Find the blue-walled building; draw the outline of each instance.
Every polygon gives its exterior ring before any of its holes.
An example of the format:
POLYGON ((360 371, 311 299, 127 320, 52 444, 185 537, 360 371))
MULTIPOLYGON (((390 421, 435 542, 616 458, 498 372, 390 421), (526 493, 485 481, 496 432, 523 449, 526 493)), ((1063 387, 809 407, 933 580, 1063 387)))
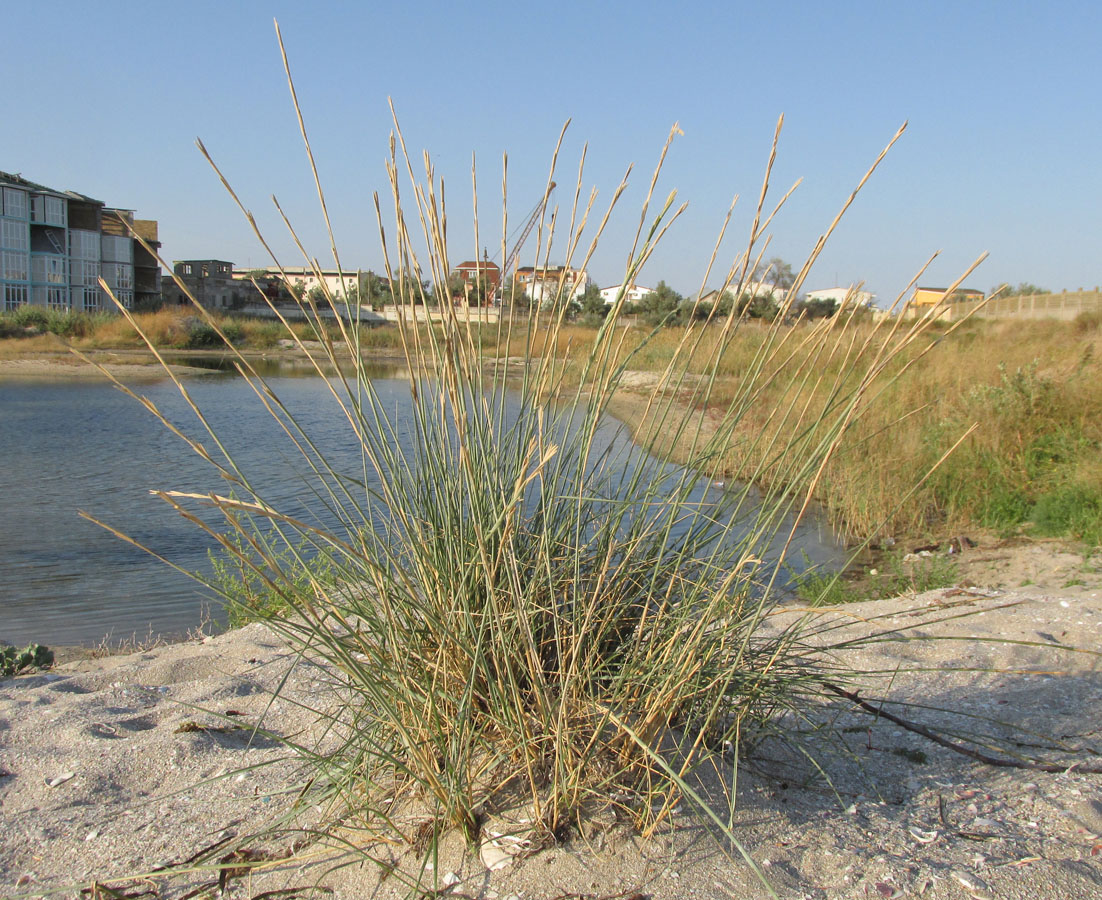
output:
POLYGON ((133 237, 132 230, 143 237, 154 251, 158 246, 156 221, 135 219, 132 210, 108 208, 103 202, 71 191, 61 191, 0 171, 0 300, 3 310, 11 311, 27 303, 52 309, 91 312, 116 308, 98 284, 101 277, 124 307, 160 303, 160 269, 156 258, 133 237))

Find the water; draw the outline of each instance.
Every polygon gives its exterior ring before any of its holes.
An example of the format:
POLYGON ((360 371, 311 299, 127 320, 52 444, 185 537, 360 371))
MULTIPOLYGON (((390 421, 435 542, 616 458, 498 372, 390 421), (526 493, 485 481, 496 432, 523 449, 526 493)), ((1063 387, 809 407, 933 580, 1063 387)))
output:
MULTIPOLYGON (((206 571, 213 541, 148 492, 153 489, 227 493, 226 483, 140 405, 104 382, 0 380, 0 641, 20 645, 33 641, 59 645, 185 634, 208 616, 218 622, 222 612, 203 586, 78 515, 80 509, 117 528, 187 571, 206 571)), ((318 505, 302 476, 303 464, 246 383, 228 374, 190 378, 188 388, 216 431, 227 438, 232 453, 280 510, 303 516, 318 505)), ((269 383, 339 469, 361 473, 359 453, 323 378, 269 375, 269 383)), ((136 388, 193 436, 198 423, 171 381, 151 379, 136 388)), ((384 401, 398 410, 408 399, 408 383, 395 372, 380 371, 373 384, 384 401)), ((817 562, 839 557, 840 550, 811 524, 804 529, 800 544, 817 562)))

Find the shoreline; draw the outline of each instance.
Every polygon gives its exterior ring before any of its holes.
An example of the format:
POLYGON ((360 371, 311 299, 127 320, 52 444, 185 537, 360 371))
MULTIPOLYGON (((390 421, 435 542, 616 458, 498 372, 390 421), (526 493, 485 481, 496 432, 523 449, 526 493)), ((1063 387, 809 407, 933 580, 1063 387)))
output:
MULTIPOLYGON (((102 372, 68 350, 37 350, 10 357, 0 357, 0 378, 49 380, 80 379, 108 379, 102 372)), ((157 379, 167 377, 164 369, 150 350, 140 348, 104 349, 81 351, 88 357, 101 365, 115 378, 157 379)), ((223 368, 188 365, 173 360, 189 359, 231 360, 235 355, 225 349, 158 349, 173 374, 179 376, 211 375, 229 370, 223 368)), ((294 369, 301 368, 314 374, 314 368, 304 353, 297 348, 276 347, 267 349, 246 349, 238 351, 245 359, 255 362, 274 362, 294 369)), ((364 355, 365 362, 384 364, 406 362, 400 352, 381 349, 364 355)), ((307 342, 308 349, 321 349, 322 345, 316 342, 307 342)))

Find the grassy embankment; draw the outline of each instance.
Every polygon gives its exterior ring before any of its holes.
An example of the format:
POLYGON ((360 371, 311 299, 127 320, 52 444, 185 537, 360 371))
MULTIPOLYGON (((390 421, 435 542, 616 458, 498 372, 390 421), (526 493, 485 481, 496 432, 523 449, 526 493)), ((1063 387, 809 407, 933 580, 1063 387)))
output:
MULTIPOLYGON (((110 313, 89 314, 60 312, 36 307, 25 306, 11 313, 0 314, 0 359, 63 351, 70 346, 81 351, 130 349, 145 350, 145 344, 133 325, 123 317, 110 313)), ((134 321, 156 347, 171 350, 196 350, 225 348, 225 342, 210 325, 188 308, 168 308, 157 311, 134 313, 134 321)), ((219 314, 215 319, 225 336, 236 347, 247 350, 262 351, 277 347, 280 340, 289 337, 285 326, 278 321, 219 314)), ((383 349, 400 348, 400 341, 394 329, 364 330, 363 345, 383 349)), ((302 340, 316 340, 318 335, 311 323, 295 322, 289 327, 302 340)), ((332 327, 330 335, 339 341, 339 333, 332 327)))
MULTIPOLYGON (((976 531, 1070 536, 1097 546, 1102 538, 1102 398, 1096 387, 1102 380, 1102 319, 1086 314, 1073 322, 976 320, 947 335, 935 330, 892 363, 903 375, 886 386, 828 462, 816 493, 836 523, 854 538, 942 539, 976 531), (945 452, 974 425, 974 431, 916 490, 915 480, 934 468, 945 452)), ((732 475, 755 473, 762 483, 785 481, 785 460, 769 456, 767 435, 806 427, 796 414, 780 420, 774 413, 795 388, 792 377, 811 351, 802 343, 811 326, 796 326, 788 339, 790 350, 754 388, 762 399, 740 423, 724 456, 723 468, 732 475)), ((708 410, 720 409, 743 390, 743 377, 770 331, 748 322, 724 355, 708 410)), ((814 406, 854 378, 869 351, 857 350, 874 328, 869 324, 857 326, 852 342, 815 362, 814 406)), ((682 330, 663 332, 627 364, 633 370, 660 374, 673 355, 682 330)), ((615 409, 633 426, 645 415, 645 406, 626 396, 615 409)), ((573 352, 582 355, 594 331, 575 327, 569 337, 573 352)), ((669 446, 672 458, 685 457, 686 447, 669 446)), ((638 340, 629 335, 622 355, 638 340)))

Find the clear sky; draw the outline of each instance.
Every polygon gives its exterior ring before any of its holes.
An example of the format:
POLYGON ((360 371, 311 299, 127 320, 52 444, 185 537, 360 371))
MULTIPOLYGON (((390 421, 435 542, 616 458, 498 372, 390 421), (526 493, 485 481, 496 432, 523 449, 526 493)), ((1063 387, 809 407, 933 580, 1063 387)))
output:
MULTIPOLYGON (((301 264, 271 207, 274 193, 323 266, 331 260, 271 24, 280 21, 345 268, 383 268, 371 192, 387 193, 385 170, 392 96, 411 152, 429 151, 447 187, 452 263, 478 253, 470 224, 471 154, 478 164, 483 242, 500 263, 500 200, 503 150, 509 153, 509 213, 517 225, 539 199, 556 137, 571 117, 557 181, 572 185, 583 145, 589 144, 583 184, 597 188, 602 210, 629 162, 637 170, 589 273, 603 286, 619 282, 649 175, 674 121, 685 131, 671 150, 658 192, 675 189, 689 207, 639 280, 651 286, 661 278, 686 295, 697 290, 726 208, 739 193, 732 233, 720 258, 724 269, 744 243, 777 117, 786 115, 773 182, 777 197, 801 176, 805 181, 772 225, 768 253, 799 265, 872 160, 905 119, 910 127, 855 204, 805 285, 808 290, 861 281, 887 306, 932 252, 943 252, 921 281, 948 285, 983 250, 991 256, 965 286, 986 289, 1005 280, 1070 290, 1102 283, 1102 5, 1093 0, 970 2, 636 2, 326 3, 241 2, 133 3, 7 3, 0 46, 0 168, 56 188, 78 191, 158 221, 166 259, 221 258, 246 267, 270 263, 193 143, 200 136, 288 265, 301 264)), ((554 199, 567 206, 573 193, 560 186, 554 199)))

